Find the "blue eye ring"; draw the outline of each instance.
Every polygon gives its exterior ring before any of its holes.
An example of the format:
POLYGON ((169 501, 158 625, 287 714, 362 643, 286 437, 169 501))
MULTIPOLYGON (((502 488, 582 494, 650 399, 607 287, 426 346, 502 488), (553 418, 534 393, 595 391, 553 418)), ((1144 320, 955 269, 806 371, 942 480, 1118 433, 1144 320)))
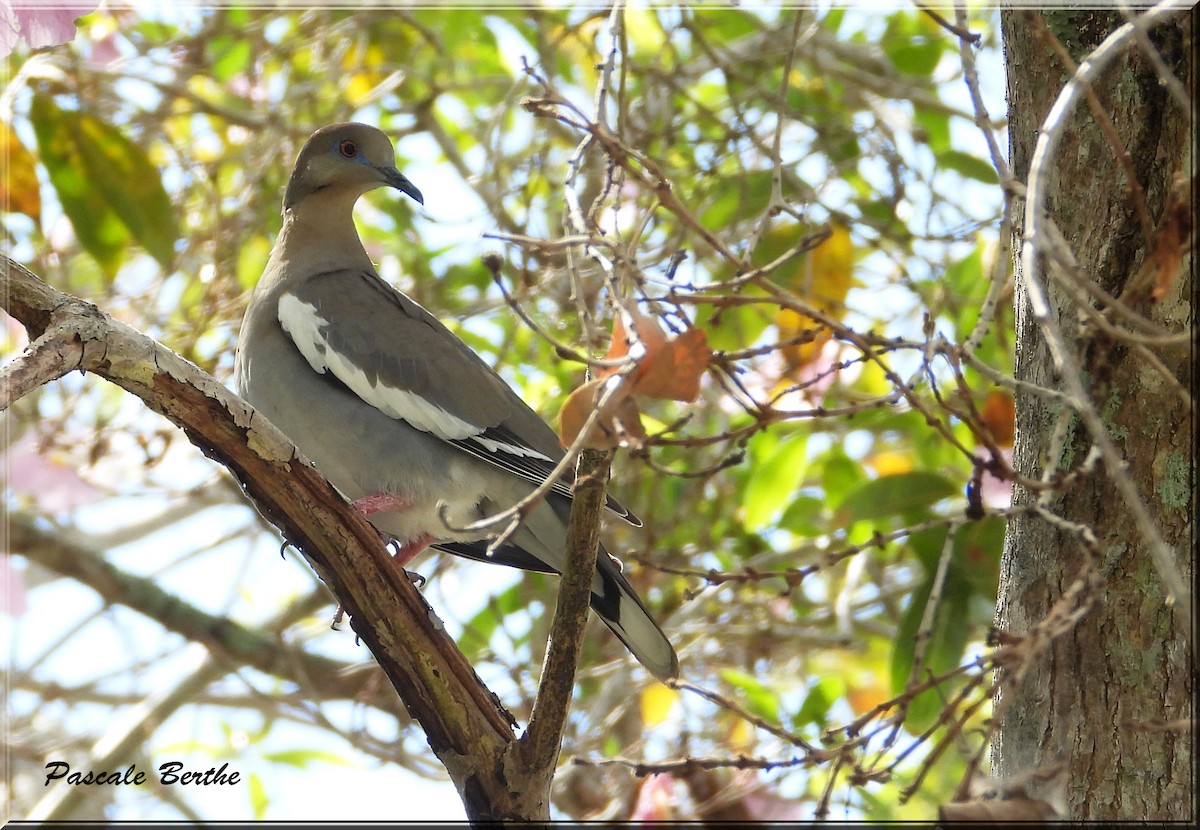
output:
POLYGON ((357 157, 359 150, 357 143, 349 139, 345 139, 338 143, 338 151, 343 158, 352 159, 357 157))

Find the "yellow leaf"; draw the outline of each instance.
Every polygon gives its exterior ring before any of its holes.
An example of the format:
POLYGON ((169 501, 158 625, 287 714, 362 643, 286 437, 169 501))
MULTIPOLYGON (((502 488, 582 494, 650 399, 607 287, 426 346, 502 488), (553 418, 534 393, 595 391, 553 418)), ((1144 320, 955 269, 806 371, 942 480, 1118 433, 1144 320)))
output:
POLYGON ((342 59, 342 70, 372 69, 383 65, 385 55, 383 50, 378 44, 364 45, 360 41, 345 52, 342 59))
POLYGON ((837 317, 853 280, 854 247, 848 227, 836 221, 831 221, 831 235, 810 253, 807 259, 807 268, 801 268, 798 282, 790 286, 812 302, 821 304, 837 317))
POLYGON ((351 105, 357 107, 362 105, 368 98, 375 86, 374 73, 360 73, 352 74, 347 84, 345 96, 351 105))
POLYGON ((726 739, 726 745, 731 751, 738 752, 750 751, 754 746, 755 731, 750 722, 743 718, 736 717, 726 739))
POLYGON ((797 369, 810 365, 821 352, 825 345, 833 336, 829 328, 817 322, 807 315, 789 308, 780 308, 776 320, 780 341, 785 344, 781 350, 788 368, 788 376, 794 376, 797 369), (786 342, 802 337, 809 338, 792 343, 786 342))
MULTIPOLYGON (((853 282, 854 247, 849 228, 836 220, 830 220, 830 235, 808 254, 802 255, 777 269, 771 275, 771 279, 781 286, 795 292, 810 302, 832 313, 837 312, 853 282)), ((756 248, 751 263, 757 267, 765 266, 797 245, 812 229, 800 224, 790 224, 771 229, 756 248)))
POLYGON ((625 11, 625 30, 634 47, 637 54, 648 55, 654 55, 661 52, 666 43, 664 34, 653 12, 645 8, 628 7, 625 11))
MULTIPOLYGON (((795 271, 778 274, 776 281, 796 293, 830 317, 840 319, 845 313, 844 300, 853 282, 854 248, 849 229, 838 221, 832 221, 830 236, 801 261, 795 271)), ((782 342, 812 331, 811 340, 784 346, 782 352, 788 368, 787 375, 794 378, 798 370, 812 363, 832 336, 830 329, 804 313, 785 308, 779 310, 776 320, 782 342)), ((792 236, 791 245, 799 241, 802 229, 795 226, 780 232, 792 236)), ((781 255, 790 246, 784 243, 776 255, 781 255)))
POLYGON ((40 222, 40 193, 38 180, 35 171, 35 159, 31 152, 22 145, 9 124, 2 124, 0 128, 0 206, 4 210, 24 214, 35 222, 40 222))
POLYGON ((343 56, 342 69, 351 74, 346 84, 345 95, 352 106, 358 107, 366 102, 375 88, 384 80, 386 74, 378 68, 384 64, 385 54, 380 46, 373 44, 363 48, 360 44, 347 50, 343 56))
POLYGON ((876 453, 868 459, 868 463, 880 477, 901 474, 911 471, 913 467, 911 458, 908 454, 892 450, 887 450, 876 453))
POLYGON ((664 723, 675 708, 680 696, 677 691, 661 683, 655 683, 645 687, 640 696, 640 706, 642 719, 644 727, 652 727, 664 723))

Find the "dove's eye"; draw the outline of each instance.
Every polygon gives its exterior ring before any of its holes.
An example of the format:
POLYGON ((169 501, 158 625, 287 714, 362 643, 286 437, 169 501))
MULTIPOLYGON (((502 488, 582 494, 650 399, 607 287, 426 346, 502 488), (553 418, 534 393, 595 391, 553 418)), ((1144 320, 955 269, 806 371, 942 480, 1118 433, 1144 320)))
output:
POLYGON ((357 144, 353 141, 348 139, 341 141, 338 148, 341 155, 348 159, 354 159, 358 154, 359 149, 357 144))

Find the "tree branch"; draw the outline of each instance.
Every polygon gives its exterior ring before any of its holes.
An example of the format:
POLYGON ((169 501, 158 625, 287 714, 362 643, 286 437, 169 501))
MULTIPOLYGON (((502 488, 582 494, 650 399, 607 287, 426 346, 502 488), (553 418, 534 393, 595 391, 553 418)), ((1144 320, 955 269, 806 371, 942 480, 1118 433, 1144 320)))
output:
POLYGON ((150 408, 171 420, 207 455, 230 469, 262 512, 301 551, 351 615, 353 628, 374 654, 410 712, 422 725, 432 748, 449 772, 472 818, 523 818, 512 810, 511 788, 497 762, 513 739, 511 717, 485 687, 403 571, 395 567, 376 530, 344 500, 277 428, 210 376, 166 348, 87 303, 56 290, 5 255, 0 255, 1 297, 6 311, 25 324, 34 340, 53 327, 68 342, 77 341, 81 347, 76 368, 99 375, 141 398, 150 408))
POLYGON ((6 410, 10 405, 35 389, 66 374, 79 363, 82 356, 80 343, 66 340, 48 330, 27 346, 25 351, 0 369, 0 411, 6 410))
MULTIPOLYGON (((158 586, 153 580, 125 573, 105 560, 96 548, 39 529, 28 515, 10 512, 4 549, 21 554, 56 573, 76 580, 92 589, 109 605, 124 605, 159 623, 166 629, 205 646, 216 656, 295 683, 317 700, 355 699, 361 690, 361 678, 345 677, 346 663, 298 649, 281 648, 279 639, 266 633, 272 626, 252 629, 222 617, 208 614, 158 586)), ((379 700, 379 708, 405 721, 407 717, 398 701, 379 700)), ((303 611, 313 611, 312 601, 302 601, 303 611)), ((296 611, 285 612, 287 618, 295 618, 296 611)))
POLYGON ((533 712, 525 735, 509 749, 507 763, 510 767, 509 780, 522 783, 521 798, 528 799, 526 813, 548 819, 550 783, 556 767, 586 624, 600 538, 600 529, 613 452, 585 448, 580 452, 571 512, 568 524, 566 556, 547 652, 533 712))

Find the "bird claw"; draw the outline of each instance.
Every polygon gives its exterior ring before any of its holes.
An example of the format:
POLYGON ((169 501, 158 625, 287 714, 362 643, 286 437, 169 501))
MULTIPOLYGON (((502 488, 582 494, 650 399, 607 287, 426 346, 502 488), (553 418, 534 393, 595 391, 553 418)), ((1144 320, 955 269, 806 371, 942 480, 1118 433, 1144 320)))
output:
MULTIPOLYGON (((342 623, 346 615, 344 606, 339 604, 336 608, 331 623, 331 629, 335 631, 340 631, 339 625, 342 623)), ((422 589, 428 580, 419 573, 402 569, 405 574, 418 590, 422 589)))
POLYGON ((397 548, 393 555, 393 559, 397 565, 401 568, 421 553, 434 541, 432 535, 425 534, 415 540, 404 543, 397 542, 397 548))

